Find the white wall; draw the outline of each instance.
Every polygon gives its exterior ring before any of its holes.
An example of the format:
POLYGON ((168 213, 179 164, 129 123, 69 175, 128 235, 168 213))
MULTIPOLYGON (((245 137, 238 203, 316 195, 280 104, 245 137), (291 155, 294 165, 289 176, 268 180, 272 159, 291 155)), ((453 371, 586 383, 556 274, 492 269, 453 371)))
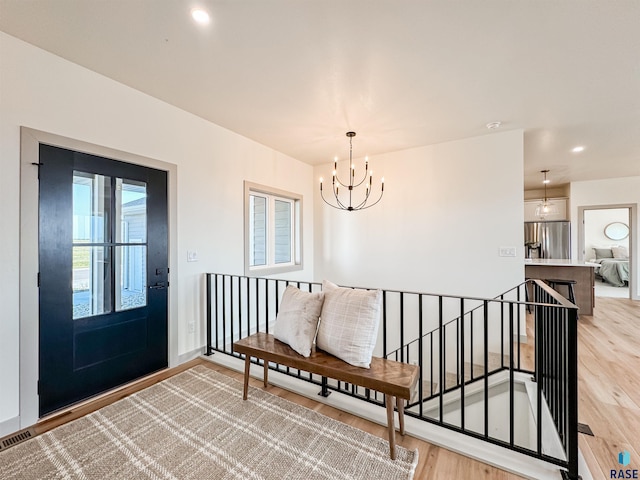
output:
MULTIPOLYGON (((579 216, 579 208, 584 207, 589 207, 613 205, 630 205, 637 206, 640 201, 640 176, 630 177, 578 182, 571 183, 571 202, 572 252, 578 252, 579 233, 578 226, 582 220, 579 216)), ((638 266, 638 239, 640 235, 637 208, 635 208, 635 215, 631 214, 630 225, 633 236, 630 247, 630 253, 632 257, 631 264, 634 277, 630 281, 632 299, 640 299, 640 274, 638 266)))
POLYGON ((629 223, 629 209, 600 209, 598 210, 585 210, 584 214, 585 242, 585 260, 595 259, 595 254, 592 248, 605 248, 615 246, 620 246, 629 247, 629 237, 621 240, 611 240, 603 233, 606 226, 613 222, 629 223))
MULTIPOLYGON (((377 177, 385 176, 385 193, 381 202, 370 209, 357 212, 338 211, 324 204, 316 188, 315 213, 316 279, 327 279, 346 285, 474 296, 495 296, 522 282, 524 277, 523 214, 523 131, 515 130, 370 157, 370 164, 377 177), (501 246, 517 247, 517 257, 498 257, 501 246)), ((315 167, 315 177, 331 178, 332 164, 315 167)))
POLYGON ((21 313, 19 308, 20 200, 20 127, 23 126, 151 158, 177 166, 177 198, 171 198, 177 211, 173 226, 177 228, 177 270, 172 269, 170 278, 173 291, 177 290, 177 313, 169 319, 178 332, 177 352, 170 352, 174 356, 192 351, 204 344, 203 272, 243 273, 243 179, 303 194, 303 211, 304 271, 287 274, 287 278, 307 280, 313 277, 313 171, 311 167, 172 106, 4 34, 0 34, 0 261, 3 274, 0 278, 0 432, 19 415, 19 330, 21 313), (199 253, 198 263, 186 263, 188 249, 199 253), (188 334, 188 323, 195 321, 197 326, 195 334, 188 334))

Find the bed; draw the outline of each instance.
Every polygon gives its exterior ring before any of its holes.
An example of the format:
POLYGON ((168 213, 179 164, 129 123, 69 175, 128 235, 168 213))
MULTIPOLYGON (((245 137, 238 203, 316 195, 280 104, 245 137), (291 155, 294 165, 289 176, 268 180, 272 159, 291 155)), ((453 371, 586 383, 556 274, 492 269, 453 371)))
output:
POLYGON ((609 248, 594 248, 596 259, 592 261, 601 265, 596 268, 595 274, 599 276, 606 282, 617 287, 622 287, 627 285, 629 281, 629 265, 628 250, 624 247, 613 247, 609 248))

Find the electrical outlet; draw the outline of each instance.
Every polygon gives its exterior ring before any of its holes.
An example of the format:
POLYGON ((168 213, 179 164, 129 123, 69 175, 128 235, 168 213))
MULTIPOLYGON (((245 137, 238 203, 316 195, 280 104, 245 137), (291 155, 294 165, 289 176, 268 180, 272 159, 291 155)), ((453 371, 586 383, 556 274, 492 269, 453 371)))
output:
POLYGON ((188 324, 188 333, 190 334, 194 334, 195 332, 195 322, 191 322, 189 323, 188 324))
POLYGON ((499 256, 502 257, 516 257, 516 247, 500 247, 499 250, 499 256))
POLYGON ((195 251, 188 251, 187 254, 187 261, 190 262, 197 262, 198 260, 198 253, 195 251))

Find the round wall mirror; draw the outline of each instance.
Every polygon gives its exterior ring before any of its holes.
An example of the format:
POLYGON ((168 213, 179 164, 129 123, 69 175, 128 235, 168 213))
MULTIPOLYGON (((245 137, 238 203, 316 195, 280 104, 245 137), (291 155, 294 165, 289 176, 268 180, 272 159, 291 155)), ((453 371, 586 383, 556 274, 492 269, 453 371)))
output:
POLYGON ((612 240, 621 240, 627 238, 629 234, 629 227, 625 223, 619 222, 614 222, 607 225, 604 230, 604 233, 606 237, 612 240))

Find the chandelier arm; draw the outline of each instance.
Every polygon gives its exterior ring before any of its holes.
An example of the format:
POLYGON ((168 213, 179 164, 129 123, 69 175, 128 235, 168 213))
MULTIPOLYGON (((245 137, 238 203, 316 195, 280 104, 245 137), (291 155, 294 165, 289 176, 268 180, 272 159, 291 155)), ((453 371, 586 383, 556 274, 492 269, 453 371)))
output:
POLYGON ((325 198, 322 190, 320 190, 322 200, 326 203, 331 206, 334 206, 328 202, 325 198))
POLYGON ((367 209, 375 205, 380 202, 381 198, 382 199, 384 191, 383 193, 382 191, 378 199, 373 203, 369 205, 365 206, 359 209, 362 210, 367 209))
POLYGON ((356 209, 362 209, 367 202, 372 192, 371 189, 369 189, 363 201, 355 207, 353 208, 356 209))
POLYGON ((349 185, 349 183, 345 183, 340 180, 337 174, 337 172, 336 170, 335 181, 338 183, 343 186, 348 187, 349 185))
POLYGON ((348 207, 342 203, 342 202, 340 199, 336 188, 334 188, 332 189, 335 199, 336 199, 336 203, 340 209, 345 209, 345 211, 348 207))
POLYGON ((336 196, 336 202, 338 206, 338 208, 345 210, 348 210, 348 207, 340 201, 339 197, 336 196))
POLYGON ((359 210, 365 209, 370 207, 378 203, 381 199, 383 195, 383 191, 378 198, 374 203, 367 205, 368 200, 371 193, 371 190, 363 202, 356 207, 355 208, 359 210))
POLYGON ((354 187, 354 188, 359 186, 363 184, 367 179, 368 175, 366 174, 369 172, 368 168, 365 172, 364 177, 358 184, 353 185, 354 187))
POLYGON ((325 198, 323 193, 321 189, 321 197, 326 204, 332 207, 337 208, 334 205, 327 201, 327 199, 325 198))
POLYGON ((333 208, 340 209, 346 209, 339 206, 334 205, 328 201, 327 200, 324 196, 322 189, 321 192, 321 197, 324 202, 328 205, 333 208))

